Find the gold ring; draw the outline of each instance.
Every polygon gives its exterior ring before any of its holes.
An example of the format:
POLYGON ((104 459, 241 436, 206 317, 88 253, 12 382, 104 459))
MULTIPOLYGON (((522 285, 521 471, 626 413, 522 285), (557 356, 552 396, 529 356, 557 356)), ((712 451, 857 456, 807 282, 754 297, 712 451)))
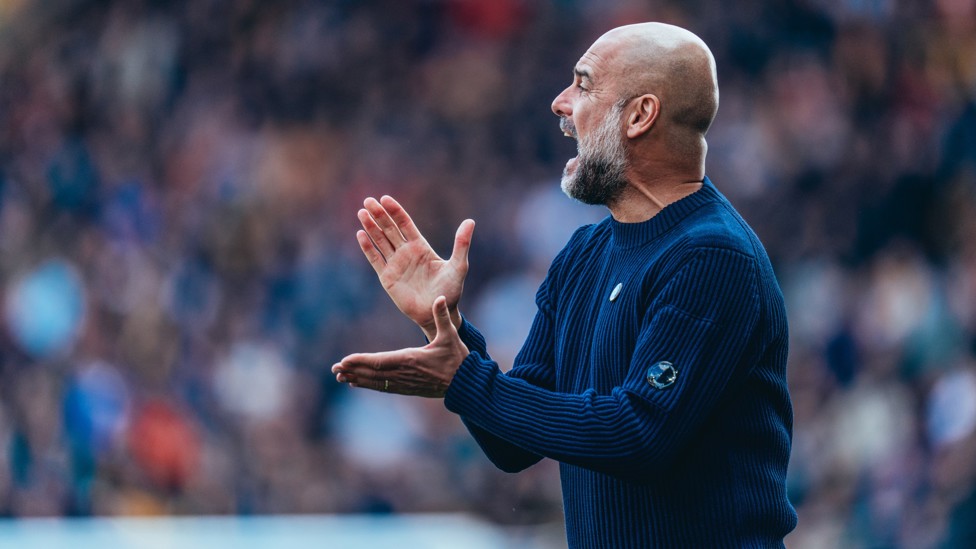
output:
POLYGON ((388 391, 389 389, 389 380, 384 380, 384 391, 388 391))

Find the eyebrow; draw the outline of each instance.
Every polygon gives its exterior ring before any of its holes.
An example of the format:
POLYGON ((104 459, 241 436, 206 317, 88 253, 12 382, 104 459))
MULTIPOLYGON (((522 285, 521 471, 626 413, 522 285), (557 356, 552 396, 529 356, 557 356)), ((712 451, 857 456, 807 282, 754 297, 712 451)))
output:
POLYGON ((586 69, 574 68, 574 74, 582 79, 587 79, 592 81, 592 76, 590 72, 586 69))

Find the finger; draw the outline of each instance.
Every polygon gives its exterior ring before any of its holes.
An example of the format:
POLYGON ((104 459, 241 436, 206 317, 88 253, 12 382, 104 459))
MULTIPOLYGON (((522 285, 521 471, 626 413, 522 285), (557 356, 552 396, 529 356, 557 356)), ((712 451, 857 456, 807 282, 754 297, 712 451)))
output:
POLYGON ((336 378, 337 382, 344 383, 350 381, 348 373, 342 370, 341 364, 337 363, 332 366, 330 371, 336 378))
POLYGON ((404 237, 390 215, 384 208, 375 198, 369 197, 364 202, 365 207, 376 223, 382 230, 394 249, 406 242, 404 237))
POLYGON ((467 219, 461 223, 456 233, 455 242, 450 261, 460 267, 463 272, 467 272, 469 250, 471 245, 475 223, 472 219, 467 219))
POLYGON ((361 375, 371 376, 373 371, 381 373, 394 369, 399 365, 411 363, 417 348, 406 348, 398 350, 369 353, 357 353, 346 356, 340 362, 338 367, 341 371, 361 375))
POLYGON ((368 389, 380 392, 392 392, 393 388, 390 384, 388 380, 380 380, 362 381, 360 380, 349 384, 351 387, 368 389))
POLYGON ((338 382, 356 386, 368 386, 376 383, 377 380, 381 380, 388 375, 386 372, 379 372, 370 368, 344 368, 336 370, 335 375, 338 382))
POLYGON ((369 388, 377 384, 377 380, 372 378, 368 378, 351 374, 344 372, 337 374, 337 379, 341 382, 353 387, 362 387, 369 388))
POLYGON ((440 296, 434 300, 432 309, 436 328, 436 332, 434 342, 446 337, 458 337, 455 326, 451 319, 445 296, 440 296))
POLYGON ((381 383, 384 384, 389 381, 381 376, 357 375, 345 372, 343 372, 336 375, 338 381, 356 387, 364 387, 369 388, 381 383))
POLYGON ((376 248, 365 231, 361 230, 356 233, 356 237, 361 249, 377 275, 381 275, 386 263, 385 259, 376 248))
POLYGON ((332 367, 332 372, 335 377, 337 382, 351 385, 355 384, 359 382, 358 376, 347 371, 342 369, 340 364, 337 364, 332 367))
POLYGON ((383 207, 389 214, 406 240, 424 239, 422 235, 410 216, 406 211, 395 199, 388 195, 381 196, 380 202, 383 207))
POLYGON ((357 214, 359 220, 372 243, 379 252, 385 257, 391 256, 395 250, 393 245, 389 240, 384 232, 377 224, 369 212, 365 209, 360 209, 357 214))
POLYGON ((374 388, 382 383, 384 391, 399 382, 390 380, 397 377, 397 372, 390 369, 377 369, 375 363, 369 360, 373 354, 356 354, 345 358, 342 362, 334 364, 331 368, 331 372, 335 375, 338 382, 347 384, 354 387, 374 388))

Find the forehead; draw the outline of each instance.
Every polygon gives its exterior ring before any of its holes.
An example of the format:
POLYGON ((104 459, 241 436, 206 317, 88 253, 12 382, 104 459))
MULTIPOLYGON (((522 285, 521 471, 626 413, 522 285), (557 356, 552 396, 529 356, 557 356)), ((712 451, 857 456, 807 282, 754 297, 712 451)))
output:
POLYGON ((574 68, 574 72, 583 77, 587 77, 594 79, 610 76, 614 73, 615 66, 622 46, 618 40, 609 40, 604 37, 596 41, 579 59, 574 68))

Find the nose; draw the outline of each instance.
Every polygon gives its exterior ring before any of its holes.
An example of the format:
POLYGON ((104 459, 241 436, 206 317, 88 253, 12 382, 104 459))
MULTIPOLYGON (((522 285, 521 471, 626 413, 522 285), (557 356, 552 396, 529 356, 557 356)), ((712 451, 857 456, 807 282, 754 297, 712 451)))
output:
POLYGON ((568 93, 572 86, 570 86, 563 90, 553 101, 551 105, 551 109, 554 114, 558 116, 572 116, 572 108, 568 97, 568 93))

